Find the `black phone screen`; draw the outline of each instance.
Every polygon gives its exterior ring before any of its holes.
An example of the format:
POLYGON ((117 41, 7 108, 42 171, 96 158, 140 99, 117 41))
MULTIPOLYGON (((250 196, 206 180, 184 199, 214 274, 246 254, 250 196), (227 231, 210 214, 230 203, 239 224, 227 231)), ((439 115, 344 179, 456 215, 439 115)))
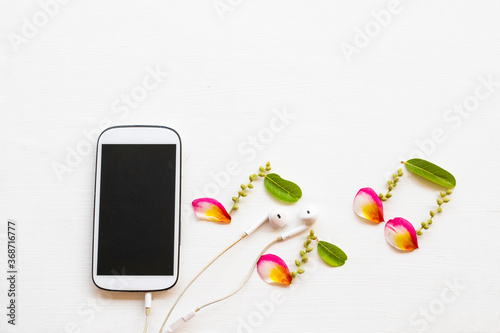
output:
POLYGON ((97 275, 173 275, 175 214, 176 148, 176 144, 103 144, 101 154, 101 170, 98 237, 97 275))

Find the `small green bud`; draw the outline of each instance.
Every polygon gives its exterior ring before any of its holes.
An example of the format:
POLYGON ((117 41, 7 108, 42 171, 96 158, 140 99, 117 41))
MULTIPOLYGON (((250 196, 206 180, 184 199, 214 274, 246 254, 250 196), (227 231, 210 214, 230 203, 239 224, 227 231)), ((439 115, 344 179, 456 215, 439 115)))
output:
POLYGON ((311 247, 307 247, 306 250, 306 252, 310 252, 314 249, 311 247))
POLYGON ((400 170, 399 168, 397 172, 399 177, 403 176, 404 174, 403 170, 400 168, 400 170))
POLYGON ((245 184, 241 184, 241 186, 240 186, 242 190, 245 190, 246 189, 246 185, 245 184))
POLYGON ((312 228, 310 231, 310 235, 313 236, 314 236, 314 231, 312 228))
POLYGON ((392 175, 393 179, 397 178, 399 176, 395 173, 392 175))
POLYGON ((308 245, 312 242, 311 241, 309 238, 308 240, 306 240, 304 244, 307 246, 308 245))
POLYGON ((391 198, 392 196, 392 194, 391 193, 387 193, 386 196, 386 198, 391 198))
POLYGON ((430 216, 433 217, 435 216, 435 213, 432 209, 430 212, 430 216))
POLYGON ((306 255, 306 253, 303 249, 302 251, 301 249, 300 254, 303 258, 304 255, 306 255))
POLYGON ((429 225, 427 223, 424 227, 424 229, 427 229, 425 230, 429 229, 429 225))
POLYGON ((312 240, 316 240, 317 238, 317 236, 312 236, 311 238, 312 240))
POLYGON ((259 169, 261 172, 264 172, 265 170, 263 166, 260 166, 259 169))
POLYGON ((389 185, 388 187, 389 191, 391 191, 395 188, 394 187, 393 185, 389 185))
POLYGON ((449 195, 451 195, 453 191, 450 189, 449 189, 445 192, 449 195))
POLYGON ((259 175, 259 177, 265 177, 265 174, 262 172, 260 172, 259 175))
POLYGON ((290 274, 292 278, 295 278, 297 276, 297 272, 293 271, 290 273, 290 274))
POLYGON ((266 167, 265 169, 266 171, 270 171, 271 169, 271 167, 266 167))
POLYGON ((236 197, 232 197, 232 201, 237 202, 238 202, 239 199, 236 197))
POLYGON ((257 178, 257 174, 253 174, 252 177, 253 179, 251 180, 255 180, 257 178))
POLYGON ((446 193, 442 191, 440 192, 440 196, 444 198, 445 196, 446 198, 446 193))
POLYGON ((302 262, 307 263, 308 262, 308 258, 309 257, 305 256, 303 257, 302 258, 302 262))
POLYGON ((311 235, 308 235, 307 238, 307 240, 311 240, 311 235))
POLYGON ((399 180, 399 177, 397 176, 395 178, 394 176, 394 181, 396 184, 399 180))
POLYGON ((437 204, 440 205, 444 204, 443 203, 443 200, 439 198, 437 200, 437 204))
POLYGON ((427 221, 428 225, 431 225, 433 223, 432 219, 430 219, 427 221))
POLYGON ((244 191, 238 191, 238 195, 240 195, 241 196, 243 192, 244 191))
POLYGON ((272 164, 268 161, 266 164, 266 167, 270 167, 271 165, 272 164))
POLYGON ((251 183, 247 185, 248 188, 253 189, 254 188, 253 183, 252 185, 251 183))
POLYGON ((437 210, 438 213, 442 212, 442 208, 440 207, 438 207, 437 210))
POLYGON ((387 201, 387 199, 384 195, 381 199, 383 202, 387 201))
POLYGON ((248 196, 247 195, 247 193, 246 192, 242 192, 241 196, 242 195, 244 197, 248 196))
MULTIPOLYGON (((419 230, 415 233, 417 233, 417 235, 422 235, 423 234, 421 230, 419 230)), ((293 273, 293 272, 292 271, 292 273, 293 273)))
POLYGON ((393 185, 393 181, 390 180, 388 181, 387 182, 388 185, 393 185))
POLYGON ((381 199, 383 198, 383 194, 381 192, 379 195, 380 200, 381 199))
POLYGON ((297 270, 298 275, 299 274, 303 274, 305 272, 304 269, 301 268, 297 270))
POLYGON ((447 197, 442 200, 446 203, 450 201, 450 198, 447 197))
POLYGON ((421 226, 424 227, 428 224, 424 221, 425 222, 421 222, 421 226))
POLYGON ((236 210, 240 207, 238 205, 234 205, 233 208, 233 210, 236 210))
POLYGON ((299 267, 301 266, 301 262, 297 259, 295 261, 296 266, 299 267))

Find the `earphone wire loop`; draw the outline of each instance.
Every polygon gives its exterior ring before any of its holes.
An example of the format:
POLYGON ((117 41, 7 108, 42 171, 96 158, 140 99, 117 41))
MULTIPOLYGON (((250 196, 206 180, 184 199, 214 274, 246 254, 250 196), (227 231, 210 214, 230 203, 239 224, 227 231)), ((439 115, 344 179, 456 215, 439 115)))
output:
POLYGON ((225 253, 234 246, 247 236, 247 234, 243 234, 238 240, 233 243, 219 254, 200 271, 188 284, 181 292, 172 306, 165 319, 160 329, 159 333, 162 333, 165 326, 168 320, 174 309, 184 294, 189 288, 198 278, 202 273, 206 270, 218 259, 225 253))
POLYGON ((197 312, 202 309, 208 306, 222 301, 229 298, 237 293, 243 288, 250 278, 260 258, 271 246, 277 242, 282 240, 280 237, 275 239, 267 245, 266 246, 259 254, 253 264, 250 270, 242 284, 233 292, 221 298, 211 302, 205 304, 199 307, 195 310, 197 312))

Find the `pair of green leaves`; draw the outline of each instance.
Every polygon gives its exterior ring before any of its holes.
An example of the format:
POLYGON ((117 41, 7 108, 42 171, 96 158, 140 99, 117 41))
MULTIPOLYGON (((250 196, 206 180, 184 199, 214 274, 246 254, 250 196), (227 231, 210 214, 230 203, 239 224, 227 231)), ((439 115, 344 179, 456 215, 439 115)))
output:
MULTIPOLYGON (((432 163, 422 159, 416 158, 403 162, 409 171, 433 182, 446 188, 454 188, 456 185, 456 179, 452 174, 440 167, 432 163)), ((282 178, 277 174, 271 173, 265 176, 264 183, 268 192, 276 198, 283 201, 292 203, 298 201, 302 196, 302 190, 298 185, 282 178)))
MULTIPOLYGON (((283 201, 292 203, 298 201, 302 196, 302 190, 298 185, 290 181, 284 179, 274 173, 266 174, 264 181, 265 186, 268 192, 276 198, 283 201)), ((330 266, 337 267, 344 265, 347 258, 347 256, 341 249, 334 245, 325 241, 319 241, 317 247, 319 256, 330 266)))
POLYGON ((411 159, 405 162, 403 162, 408 170, 411 172, 431 181, 446 188, 453 189, 456 185, 456 179, 452 174, 438 166, 432 163, 422 159, 411 159))

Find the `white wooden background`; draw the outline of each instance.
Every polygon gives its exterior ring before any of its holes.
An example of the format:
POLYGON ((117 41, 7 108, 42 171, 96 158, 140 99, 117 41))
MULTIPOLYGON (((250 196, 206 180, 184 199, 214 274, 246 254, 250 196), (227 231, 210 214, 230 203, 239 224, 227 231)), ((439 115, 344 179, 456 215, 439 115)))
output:
MULTIPOLYGON (((273 206, 282 206, 290 214, 292 226, 300 225, 295 213, 306 203, 314 204, 322 213, 315 229, 319 237, 338 245, 350 256, 344 268, 330 268, 321 262, 315 250, 295 286, 286 289, 267 285, 255 273, 245 288, 234 298, 203 310, 179 332, 500 332, 500 213, 498 195, 500 153, 500 3, 496 1, 257 1, 229 0, 185 1, 0 1, 0 238, 0 266, 6 271, 6 230, 8 217, 18 221, 18 275, 17 326, 7 325, 7 278, 0 278, 0 332, 143 332, 143 293, 102 293, 91 282, 91 243, 96 134, 111 124, 158 124, 176 128, 183 139, 183 225, 180 280, 172 290, 154 294, 150 332, 156 332, 177 294, 207 262, 273 206), (383 226, 365 223, 352 212, 352 200, 359 187, 371 186, 379 193, 400 161, 419 155, 453 172, 459 182, 443 213, 420 239, 420 250, 399 254, 384 241, 383 226), (242 203, 229 226, 197 221, 189 207, 192 200, 202 195, 214 196, 228 207, 241 182, 269 159, 275 172, 301 185, 304 195, 299 204, 286 206, 270 198, 259 181, 242 203)), ((242 280, 255 255, 277 234, 267 225, 220 260, 186 295, 173 316, 232 291, 242 280)), ((386 217, 403 216, 417 225, 434 207, 439 188, 406 174, 386 207, 386 217)), ((270 248, 292 267, 305 237, 301 236, 270 248)))

